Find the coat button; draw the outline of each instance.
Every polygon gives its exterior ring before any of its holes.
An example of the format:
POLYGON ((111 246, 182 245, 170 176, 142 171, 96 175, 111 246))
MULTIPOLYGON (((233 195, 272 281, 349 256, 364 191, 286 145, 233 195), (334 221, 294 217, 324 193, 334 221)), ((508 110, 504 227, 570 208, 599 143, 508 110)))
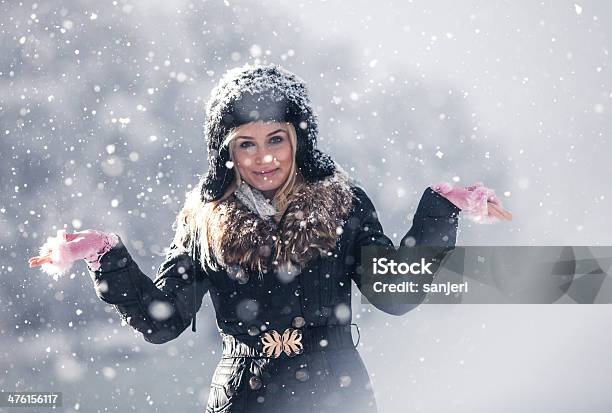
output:
POLYGON ((249 275, 246 271, 242 270, 236 274, 236 278, 239 284, 246 284, 249 280, 249 275))
POLYGON ((255 336, 259 334, 260 332, 259 328, 255 326, 250 326, 248 329, 248 334, 251 336, 255 336))
POLYGON ((297 316, 293 318, 292 324, 294 328, 300 328, 304 326, 305 325, 305 321, 304 317, 300 316, 297 316))
POLYGON ((261 388, 262 384, 261 379, 257 376, 252 376, 249 380, 249 385, 252 390, 257 390, 261 388))
POLYGON ((309 380, 309 374, 307 370, 305 369, 301 369, 296 371, 295 376, 298 381, 305 382, 309 380))

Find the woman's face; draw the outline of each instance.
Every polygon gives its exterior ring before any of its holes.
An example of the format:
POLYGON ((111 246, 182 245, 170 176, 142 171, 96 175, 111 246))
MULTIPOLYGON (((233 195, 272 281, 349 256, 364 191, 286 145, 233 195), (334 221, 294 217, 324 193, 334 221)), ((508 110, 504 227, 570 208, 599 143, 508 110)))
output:
POLYGON ((287 180, 293 160, 291 143, 285 123, 259 121, 241 125, 238 129, 236 136, 232 141, 233 147, 233 161, 244 181, 263 192, 267 198, 272 198, 277 189, 287 180))

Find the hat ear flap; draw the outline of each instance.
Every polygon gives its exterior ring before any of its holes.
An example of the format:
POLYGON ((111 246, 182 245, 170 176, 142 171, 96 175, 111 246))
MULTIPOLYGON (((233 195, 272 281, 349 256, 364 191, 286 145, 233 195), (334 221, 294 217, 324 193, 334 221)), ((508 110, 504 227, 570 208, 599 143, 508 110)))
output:
POLYGON ((216 156, 209 156, 209 170, 201 184, 201 194, 203 202, 208 202, 220 199, 223 195, 235 177, 234 165, 227 164, 230 160, 229 153, 229 148, 226 146, 221 148, 216 156))
POLYGON ((308 182, 315 182, 321 180, 334 174, 335 170, 335 163, 331 157, 317 149, 312 149, 303 153, 303 156, 298 159, 298 165, 304 178, 308 182))

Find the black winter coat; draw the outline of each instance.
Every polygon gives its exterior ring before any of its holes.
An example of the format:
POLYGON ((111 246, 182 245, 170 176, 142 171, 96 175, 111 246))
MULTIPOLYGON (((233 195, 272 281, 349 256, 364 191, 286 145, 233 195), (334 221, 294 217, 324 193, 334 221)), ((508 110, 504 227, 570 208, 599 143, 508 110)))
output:
MULTIPOLYGON (((393 243, 384 233, 371 200, 361 188, 343 181, 334 181, 338 185, 327 185, 302 194, 317 199, 295 198, 272 238, 272 253, 265 256, 271 272, 260 278, 252 268, 236 276, 231 268, 234 263, 228 262, 226 269, 212 270, 186 253, 169 253, 160 267, 154 281, 142 272, 121 241, 101 258, 99 271, 89 269, 99 298, 115 307, 126 323, 141 333, 146 341, 159 345, 179 336, 194 320, 206 292, 210 294, 216 313, 217 325, 222 337, 223 354, 213 376, 206 412, 254 412, 280 410, 288 412, 376 412, 376 405, 367 371, 351 339, 351 280, 361 289, 360 265, 361 247, 372 245, 393 247, 393 243), (311 237, 300 244, 295 233, 289 226, 295 224, 316 233, 327 227, 320 222, 335 219, 340 223, 333 236, 334 246, 318 256, 308 256, 312 251, 297 255, 310 257, 308 261, 298 262, 296 271, 289 275, 273 258, 281 256, 296 257, 295 248, 315 243, 311 237), (344 215, 318 216, 311 221, 313 211, 326 209, 342 210, 342 201, 347 207, 344 215), (301 354, 289 344, 291 332, 300 331, 304 349, 301 354), (268 352, 263 351, 267 332, 268 352), (351 194, 349 199, 334 190, 351 194)), ((436 245, 447 251, 455 246, 458 208, 428 187, 423 194, 414 217, 412 227, 402 239, 402 245, 409 241, 418 245, 436 245)), ((248 233, 241 233, 238 240, 228 241, 229 234, 254 228, 260 238, 245 243, 270 240, 261 221, 247 211, 233 197, 226 201, 235 207, 233 215, 229 209, 222 215, 240 228, 229 228, 219 246, 232 244, 238 250, 248 233)), ((416 306, 411 304, 391 305, 380 303, 376 307, 390 314, 402 315, 416 306)), ((239 251, 238 259, 249 254, 239 251)), ((262 263, 254 259, 250 263, 262 263)))

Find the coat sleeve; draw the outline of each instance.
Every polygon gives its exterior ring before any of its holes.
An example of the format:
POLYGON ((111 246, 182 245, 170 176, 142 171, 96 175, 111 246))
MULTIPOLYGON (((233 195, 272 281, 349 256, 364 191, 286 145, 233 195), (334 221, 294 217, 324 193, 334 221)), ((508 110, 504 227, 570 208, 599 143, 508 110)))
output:
POLYGON ((157 272, 155 280, 151 279, 140 270, 120 238, 118 243, 109 251, 100 258, 100 268, 94 271, 88 264, 88 271, 93 281, 96 294, 101 300, 114 306, 124 321, 134 329, 140 332, 147 342, 158 344, 164 343, 177 337, 187 328, 201 306, 203 298, 209 288, 209 280, 206 272, 201 267, 198 260, 194 261, 188 253, 179 253, 172 247, 157 272))
MULTIPOLYGON (((403 246, 429 246, 431 255, 439 258, 438 264, 445 255, 454 248, 456 240, 458 223, 457 215, 461 210, 441 195, 427 187, 422 196, 413 219, 413 225, 399 243, 403 246)), ((419 305, 417 304, 398 303, 383 297, 375 297, 363 287, 361 273, 361 265, 362 247, 379 246, 385 248, 395 248, 393 242, 385 235, 374 205, 364 190, 358 187, 353 187, 356 197, 355 209, 356 223, 356 229, 349 253, 352 258, 349 267, 349 274, 360 290, 372 304, 381 310, 390 314, 402 315, 419 305)), ((439 265, 433 265, 434 273, 431 279, 435 276, 439 265)), ((423 294, 420 299, 424 298, 423 294)))

